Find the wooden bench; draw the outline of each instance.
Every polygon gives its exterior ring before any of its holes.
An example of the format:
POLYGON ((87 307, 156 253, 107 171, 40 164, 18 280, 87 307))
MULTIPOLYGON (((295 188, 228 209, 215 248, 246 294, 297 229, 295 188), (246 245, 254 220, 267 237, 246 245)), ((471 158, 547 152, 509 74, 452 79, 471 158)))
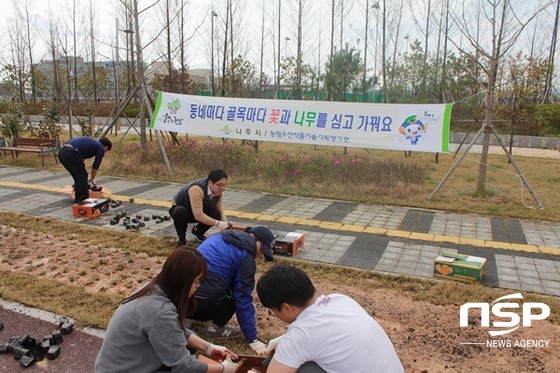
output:
POLYGON ((54 155, 55 161, 58 164, 57 153, 60 148, 60 143, 58 139, 25 138, 20 137, 18 138, 14 138, 12 144, 7 143, 4 138, 0 139, 0 151, 3 151, 5 157, 7 151, 10 151, 13 159, 15 154, 17 159, 19 152, 27 152, 40 154, 42 167, 44 167, 44 156, 51 153, 54 155))

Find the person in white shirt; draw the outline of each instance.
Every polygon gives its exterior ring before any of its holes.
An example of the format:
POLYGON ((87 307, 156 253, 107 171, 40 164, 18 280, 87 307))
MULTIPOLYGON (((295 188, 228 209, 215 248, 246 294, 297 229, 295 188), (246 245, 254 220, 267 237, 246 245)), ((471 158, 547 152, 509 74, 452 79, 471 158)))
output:
MULTIPOLYGON (((357 302, 343 294, 318 295, 312 282, 304 271, 296 267, 285 264, 277 264, 262 275, 257 284, 256 290, 263 306, 273 311, 276 316, 289 325, 285 334, 279 341, 266 372, 270 373, 317 372, 342 373, 368 373, 377 372, 400 373, 404 370, 392 343, 383 329, 357 302)), ((269 351, 275 347, 270 343, 269 351)))

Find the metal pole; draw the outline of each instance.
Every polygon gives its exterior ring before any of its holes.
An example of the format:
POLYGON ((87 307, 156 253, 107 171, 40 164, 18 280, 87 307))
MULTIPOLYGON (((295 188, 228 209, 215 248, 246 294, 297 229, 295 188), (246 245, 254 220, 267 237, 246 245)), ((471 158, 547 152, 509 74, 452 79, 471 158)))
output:
POLYGON ((366 102, 366 95, 367 89, 366 91, 367 65, 367 58, 368 36, 368 32, 369 10, 369 0, 366 0, 366 15, 365 13, 366 20, 365 24, 364 47, 364 67, 362 83, 362 102, 366 102))
MULTIPOLYGON (((120 92, 119 85, 120 69, 119 46, 119 25, 118 18, 116 18, 116 65, 114 70, 115 78, 114 76, 115 82, 115 104, 117 108, 119 104, 120 92)), ((118 129, 119 125, 115 126, 115 135, 118 135, 118 129)))
POLYGON ((214 72, 214 17, 217 17, 217 15, 213 10, 211 13, 211 66, 211 96, 214 96, 215 89, 214 72))
MULTIPOLYGON (((168 158, 166 154, 160 134, 160 130, 155 130, 156 137, 158 144, 161 153, 167 168, 170 175, 174 175, 168 158)), ((146 103, 146 105, 150 118, 153 116, 153 112, 151 104, 145 85, 142 85, 141 89, 144 100, 146 103)))

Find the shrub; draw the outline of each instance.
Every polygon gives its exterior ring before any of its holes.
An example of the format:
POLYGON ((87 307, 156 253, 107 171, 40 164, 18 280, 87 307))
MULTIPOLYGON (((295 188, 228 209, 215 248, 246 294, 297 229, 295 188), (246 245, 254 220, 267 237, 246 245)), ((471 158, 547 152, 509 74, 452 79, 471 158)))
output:
MULTIPOLYGON (((270 191, 288 190, 297 194, 308 193, 336 198, 349 190, 358 191, 355 198, 359 200, 360 194, 401 196, 421 188, 427 176, 426 166, 416 163, 383 159, 372 159, 355 156, 345 156, 319 153, 315 154, 276 152, 256 153, 246 146, 239 145, 232 141, 227 142, 181 139, 178 146, 167 145, 166 153, 176 173, 193 179, 202 177, 214 168, 222 168, 229 174, 237 187, 248 185, 270 191)), ((121 174, 139 174, 148 173, 153 177, 166 178, 167 169, 161 166, 161 155, 156 143, 149 143, 143 157, 139 143, 123 143, 114 146, 111 156, 111 168, 121 174)))
POLYGON ((535 113, 535 118, 538 123, 544 126, 549 134, 560 135, 560 104, 543 104, 545 105, 538 106, 535 113))
POLYGON ((54 103, 50 103, 49 106, 44 107, 44 116, 42 120, 35 126, 31 127, 30 131, 32 135, 41 138, 58 138, 63 129, 56 123, 59 123, 61 116, 59 111, 54 103))
POLYGON ((24 113, 23 108, 19 105, 10 104, 5 114, 0 115, 2 120, 0 124, 0 130, 3 137, 13 138, 20 137, 29 127, 30 123, 29 116, 24 113))

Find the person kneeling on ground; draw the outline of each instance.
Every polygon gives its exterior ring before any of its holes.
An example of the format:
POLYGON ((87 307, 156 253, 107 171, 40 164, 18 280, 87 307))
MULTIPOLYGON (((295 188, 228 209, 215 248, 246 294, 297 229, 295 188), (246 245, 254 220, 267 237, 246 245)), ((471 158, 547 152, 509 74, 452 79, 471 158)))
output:
POLYGON ((356 301, 343 294, 317 295, 313 283, 303 270, 286 264, 280 264, 274 266, 263 274, 257 284, 256 290, 263 306, 272 310, 277 317, 290 325, 277 346, 266 373, 290 373, 294 372, 305 373, 317 372, 342 373, 403 372, 404 370, 391 341, 381 327, 356 301))
POLYGON ((232 362, 230 356, 238 357, 225 347, 210 343, 199 337, 184 327, 187 318, 196 306, 196 300, 193 295, 207 274, 207 264, 201 254, 191 248, 183 247, 175 250, 167 258, 160 273, 148 284, 124 300, 111 319, 99 353, 96 359, 95 373, 150 373, 167 371, 187 373, 232 373, 237 371, 238 366, 232 362), (200 361, 190 353, 188 347, 204 353, 215 360, 223 359, 221 364, 211 365, 200 361))
POLYGON ((169 211, 170 216, 172 217, 178 238, 178 247, 187 244, 186 235, 188 223, 199 223, 192 227, 191 232, 200 243, 206 239, 205 233, 214 225, 222 231, 230 227, 222 207, 222 194, 226 187, 228 177, 225 171, 219 169, 215 169, 210 172, 207 177, 193 181, 182 187, 172 200, 172 206, 169 211))
POLYGON ((231 229, 208 237, 197 249, 205 258, 208 264, 208 276, 197 291, 196 296, 198 303, 197 311, 190 318, 199 321, 212 321, 206 332, 206 338, 235 338, 243 335, 254 352, 262 356, 266 355, 266 344, 258 340, 254 305, 252 293, 254 289, 256 268, 256 258, 264 254, 266 260, 273 260, 272 251, 275 241, 275 235, 266 227, 262 226, 248 227, 245 231, 231 229), (235 313, 240 327, 233 326, 228 323, 235 313))

